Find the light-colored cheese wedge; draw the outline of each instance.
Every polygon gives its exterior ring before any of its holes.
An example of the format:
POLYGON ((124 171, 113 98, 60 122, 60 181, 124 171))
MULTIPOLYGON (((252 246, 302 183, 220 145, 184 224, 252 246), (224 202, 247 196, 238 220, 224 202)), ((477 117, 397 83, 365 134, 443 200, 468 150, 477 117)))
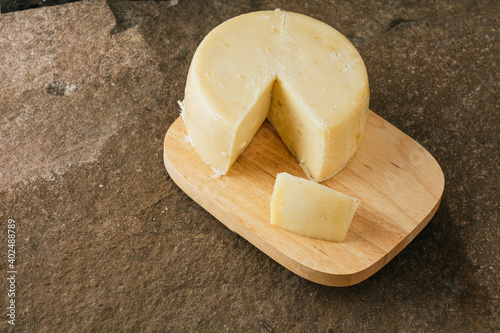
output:
POLYGON ((213 168, 217 175, 224 175, 250 142, 255 133, 267 117, 275 128, 282 140, 304 169, 307 175, 317 181, 325 180, 340 171, 353 156, 359 144, 366 121, 368 110, 369 94, 367 73, 362 59, 352 44, 340 33, 324 23, 300 14, 276 10, 249 13, 231 19, 218 26, 207 35, 196 50, 188 74, 182 114, 191 142, 203 160, 213 168))
POLYGON ((356 199, 347 195, 341 193, 312 181, 293 176, 287 173, 279 173, 277 176, 271 200, 271 224, 278 226, 284 229, 303 236, 325 240, 339 242, 343 242, 353 219, 358 203, 356 199))

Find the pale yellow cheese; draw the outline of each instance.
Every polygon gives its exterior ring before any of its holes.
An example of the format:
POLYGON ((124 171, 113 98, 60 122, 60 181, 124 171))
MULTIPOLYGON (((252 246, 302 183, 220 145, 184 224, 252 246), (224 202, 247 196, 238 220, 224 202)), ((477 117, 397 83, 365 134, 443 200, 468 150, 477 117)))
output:
POLYGON ((321 181, 331 177, 343 168, 352 157, 358 147, 367 118, 369 94, 367 73, 362 59, 351 43, 340 33, 328 25, 304 15, 277 10, 250 13, 233 18, 219 25, 206 36, 195 52, 188 74, 182 113, 191 142, 203 160, 211 166, 217 175, 224 175, 247 146, 264 120, 268 118, 289 150, 298 160, 308 176, 317 181, 321 181))
POLYGON ((277 176, 271 200, 271 224, 275 225, 291 232, 304 236, 325 240, 339 242, 343 242, 358 206, 358 201, 354 198, 312 181, 293 176, 287 173, 279 173, 277 176))

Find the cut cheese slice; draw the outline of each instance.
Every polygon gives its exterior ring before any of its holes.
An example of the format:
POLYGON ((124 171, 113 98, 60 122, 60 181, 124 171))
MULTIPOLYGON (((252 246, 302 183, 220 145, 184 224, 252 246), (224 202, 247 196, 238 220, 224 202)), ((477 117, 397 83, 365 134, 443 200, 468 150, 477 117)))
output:
POLYGON ((353 219, 358 203, 356 199, 319 184, 312 181, 293 176, 287 173, 279 173, 277 176, 271 200, 271 224, 275 225, 294 233, 304 236, 325 240, 339 242, 343 242, 353 219))
POLYGON ((217 175, 224 175, 247 146, 264 120, 268 118, 289 150, 298 160, 308 176, 317 181, 321 181, 331 177, 343 168, 352 157, 358 147, 367 118, 369 97, 368 80, 364 63, 352 44, 341 34, 330 26, 304 15, 276 10, 249 13, 231 19, 218 26, 206 36, 195 52, 188 74, 182 114, 192 144, 203 160, 213 168, 217 175))

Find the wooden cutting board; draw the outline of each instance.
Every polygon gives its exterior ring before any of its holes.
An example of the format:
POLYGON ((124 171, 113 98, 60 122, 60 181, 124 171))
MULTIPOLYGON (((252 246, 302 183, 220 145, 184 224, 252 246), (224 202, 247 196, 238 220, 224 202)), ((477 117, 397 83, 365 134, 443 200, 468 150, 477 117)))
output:
POLYGON ((270 224, 270 202, 276 175, 280 172, 287 172, 296 176, 307 178, 296 160, 288 151, 271 125, 266 120, 248 147, 226 175, 218 179, 214 178, 212 169, 204 163, 189 142, 183 120, 179 117, 170 127, 164 140, 164 163, 171 177, 181 189, 231 230, 239 234, 276 261, 293 272, 314 282, 330 286, 348 286, 361 282, 379 270, 407 245, 428 223, 438 208, 444 187, 444 176, 436 160, 421 146, 408 136, 374 113, 370 112, 362 141, 354 157, 342 171, 322 184, 356 198, 361 201, 345 240, 341 243, 329 242, 296 235, 270 224))

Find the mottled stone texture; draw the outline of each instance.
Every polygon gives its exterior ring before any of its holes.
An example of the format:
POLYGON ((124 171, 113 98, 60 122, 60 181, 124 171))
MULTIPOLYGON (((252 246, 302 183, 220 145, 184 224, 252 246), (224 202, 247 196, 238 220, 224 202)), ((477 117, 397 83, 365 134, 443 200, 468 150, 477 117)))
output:
MULTIPOLYGON (((8 217, 17 221, 17 332, 137 331, 216 332, 461 331, 463 332, 500 331, 500 233, 498 221, 499 183, 499 39, 500 11, 497 1, 361 2, 325 1, 182 1, 122 2, 85 1, 0 15, 0 272, 1 313, 6 313, 7 296, 6 229, 8 217), (381 271, 355 287, 341 288, 322 287, 292 274, 225 227, 178 189, 162 166, 162 138, 179 113, 176 101, 182 98, 190 59, 203 36, 218 24, 240 13, 276 7, 309 15, 330 24, 349 37, 364 58, 371 82, 371 109, 420 142, 441 163, 447 183, 439 211, 422 233, 381 271)), ((13 330, 2 314, 0 332, 13 330)))

